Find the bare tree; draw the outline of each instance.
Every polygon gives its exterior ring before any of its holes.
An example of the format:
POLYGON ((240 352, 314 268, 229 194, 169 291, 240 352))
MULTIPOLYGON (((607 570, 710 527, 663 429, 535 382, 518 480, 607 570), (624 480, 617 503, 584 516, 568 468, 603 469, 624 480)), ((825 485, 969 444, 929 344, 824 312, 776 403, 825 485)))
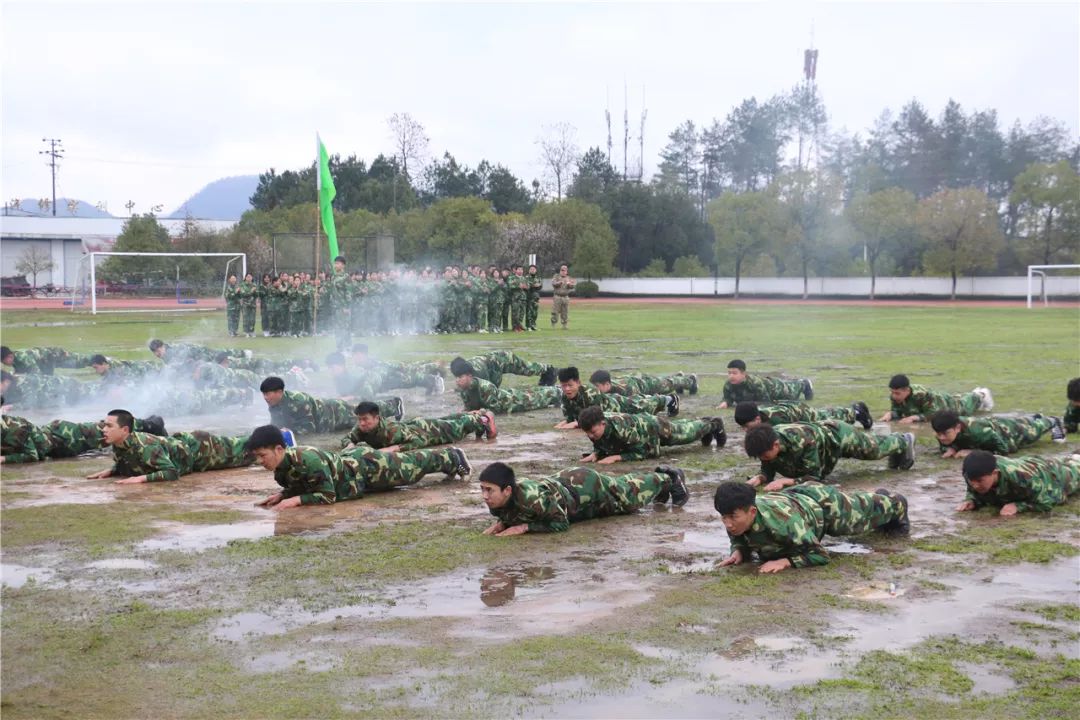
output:
POLYGON ((576 165, 579 153, 575 140, 576 128, 565 121, 544 127, 544 134, 536 141, 541 150, 541 158, 543 162, 555 183, 557 199, 561 200, 562 194, 562 186, 564 179, 569 179, 576 165))
POLYGON ((36 295, 37 276, 41 273, 53 270, 55 265, 49 252, 37 245, 31 245, 21 253, 16 263, 16 271, 24 275, 32 275, 32 293, 36 295))
POLYGON ((395 113, 387 121, 394 138, 395 146, 395 156, 400 160, 404 176, 409 179, 409 160, 413 161, 415 166, 421 164, 426 153, 429 141, 422 124, 413 118, 407 113, 395 113))

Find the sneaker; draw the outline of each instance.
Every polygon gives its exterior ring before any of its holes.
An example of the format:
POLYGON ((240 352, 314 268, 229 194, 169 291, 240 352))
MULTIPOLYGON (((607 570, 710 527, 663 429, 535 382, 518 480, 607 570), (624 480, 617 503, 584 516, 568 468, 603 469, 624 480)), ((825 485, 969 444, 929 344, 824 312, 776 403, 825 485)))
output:
POLYGON ((1066 442, 1066 432, 1060 417, 1050 417, 1053 424, 1051 430, 1051 434, 1053 442, 1060 443, 1066 442))
POLYGON ((696 395, 699 390, 697 374, 689 374, 690 381, 689 394, 692 395, 696 395))
POLYGON ((287 448, 296 446, 295 436, 291 430, 287 428, 281 428, 281 432, 284 443, 287 448))
POLYGON ((151 415, 144 419, 145 432, 162 437, 168 436, 163 419, 160 415, 151 415))
POLYGON ((685 505, 689 498, 689 494, 685 484, 685 472, 679 468, 668 466, 658 466, 655 470, 655 472, 668 475, 671 479, 670 488, 670 498, 673 507, 680 507, 685 505))
POLYGON ((551 386, 555 385, 556 377, 556 368, 552 365, 548 365, 547 367, 540 376, 538 385, 543 386, 551 386))
POLYGON ((727 439, 726 431, 721 417, 715 417, 713 420, 715 427, 713 434, 717 447, 721 448, 725 446, 727 439))
POLYGON ((396 396, 390 399, 394 402, 394 416, 395 420, 400 421, 404 416, 405 412, 405 408, 403 400, 400 396, 396 396))
POLYGON ((486 330, 487 329, 481 328, 477 330, 477 332, 483 334, 487 334, 488 331, 486 330))
POLYGON ((715 436, 715 424, 718 418, 710 417, 703 417, 702 420, 709 422, 711 427, 701 438, 701 443, 703 447, 709 447, 711 446, 715 436))
POLYGON ((882 488, 877 488, 874 493, 888 497, 899 503, 902 507, 902 512, 900 516, 889 521, 878 528, 887 535, 906 535, 910 534, 910 524, 908 512, 909 503, 904 495, 882 488))
POLYGON ((981 401, 978 410, 986 411, 987 412, 992 411, 994 405, 994 401, 990 389, 985 387, 977 387, 972 391, 979 396, 981 401))
POLYGON ((865 402, 857 401, 851 405, 855 413, 855 419, 867 430, 871 429, 874 421, 865 402))
POLYGON ((249 359, 253 358, 253 351, 250 349, 244 349, 243 352, 243 357, 249 359))
POLYGON ((450 447, 449 452, 456 465, 453 471, 447 473, 447 479, 459 478, 464 480, 472 473, 472 467, 464 451, 457 447, 450 447))
POLYGON ((913 433, 903 433, 905 446, 901 452, 891 455, 889 459, 889 465, 890 469, 909 470, 914 465, 915 459, 915 437, 913 433))
POLYGON ((808 401, 812 400, 814 396, 813 387, 812 381, 807 378, 802 379, 804 399, 808 401))
POLYGON ((440 375, 434 375, 434 389, 433 393, 439 395, 443 394, 445 390, 445 383, 444 378, 440 375))
POLYGON ((487 410, 483 410, 480 414, 481 421, 484 423, 485 427, 484 433, 487 439, 492 440, 496 438, 498 434, 494 412, 487 410))
POLYGON ((667 413, 669 417, 673 417, 677 416, 679 412, 680 401, 677 394, 672 394, 668 396, 667 409, 667 413))

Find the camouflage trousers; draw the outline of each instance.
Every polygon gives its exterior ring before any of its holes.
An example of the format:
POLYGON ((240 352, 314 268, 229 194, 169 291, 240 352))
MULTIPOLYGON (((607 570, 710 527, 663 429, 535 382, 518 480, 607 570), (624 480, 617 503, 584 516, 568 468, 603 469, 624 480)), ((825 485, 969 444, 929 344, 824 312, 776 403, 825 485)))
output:
POLYGON ((380 390, 388 390, 397 388, 428 387, 432 385, 434 376, 440 373, 440 367, 435 363, 396 363, 385 365, 376 372, 381 372, 381 376, 377 375, 379 381, 374 383, 376 388, 380 390))
POLYGON ((458 468, 457 460, 448 448, 438 449, 425 449, 392 453, 387 453, 364 447, 360 447, 341 453, 360 461, 360 475, 358 484, 362 485, 361 492, 380 492, 417 483, 427 474, 439 472, 452 473, 458 468))
POLYGON ((253 304, 241 306, 242 325, 245 333, 251 334, 255 333, 256 311, 257 307, 253 304))
POLYGON ((604 412, 610 412, 636 414, 652 414, 656 415, 666 410, 669 399, 667 395, 641 395, 625 396, 609 394, 600 394, 601 402, 601 407, 604 412))
POLYGON ((659 376, 647 375, 635 375, 618 378, 617 383, 624 384, 629 395, 663 394, 682 393, 691 389, 694 383, 690 376, 680 372, 675 374, 659 376))
POLYGON ((501 307, 501 314, 499 319, 501 320, 501 328, 505 331, 510 330, 512 326, 510 324, 510 312, 512 303, 508 295, 503 301, 501 307))
POLYGON ((555 386, 544 386, 526 390, 518 390, 498 389, 498 401, 486 408, 497 414, 511 414, 546 408, 559 404, 562 396, 559 388, 555 386))
POLYGON ((576 503, 569 508, 568 518, 571 523, 591 519, 632 513, 641 508, 651 504, 657 496, 670 491, 671 478, 667 475, 656 473, 631 473, 619 476, 608 476, 586 467, 575 467, 563 471, 553 478, 571 490, 571 494, 576 498, 576 503))
POLYGON ((510 304, 511 306, 511 322, 514 329, 524 328, 525 318, 525 309, 526 305, 524 293, 512 293, 510 304))
POLYGON ((488 301, 488 308, 487 312, 488 324, 488 330, 492 332, 503 329, 502 320, 504 303, 500 295, 497 299, 493 294, 488 301))
POLYGON ((469 362, 476 371, 476 377, 486 380, 499 387, 505 374, 528 376, 540 376, 547 370, 548 366, 544 364, 525 360, 511 351, 505 350, 491 352, 483 355, 470 358, 469 362))
POLYGON ((169 390, 161 393, 154 397, 148 408, 148 413, 165 414, 209 414, 221 411, 223 408, 237 406, 245 407, 253 404, 254 392, 252 388, 218 388, 203 390, 169 390))
POLYGON ((978 412, 982 404, 982 397, 974 392, 969 392, 965 393, 959 393, 946 396, 947 400, 948 409, 954 410, 962 416, 971 416, 978 412))
POLYGON ((904 505, 893 496, 863 491, 855 491, 843 492, 834 486, 813 482, 808 482, 787 488, 783 492, 801 495, 810 498, 822 508, 824 519, 824 533, 833 536, 845 536, 862 534, 877 529, 893 520, 901 519, 905 511, 904 505))
POLYGON ((188 433, 174 433, 173 437, 184 439, 191 450, 192 464, 192 472, 200 472, 248 466, 254 462, 254 455, 245 449, 246 436, 229 437, 213 435, 204 431, 195 431, 188 433))
POLYGON ((526 297, 525 314, 525 328, 535 331, 538 314, 539 306, 539 293, 529 292, 526 297))
POLYGON ((465 438, 471 434, 482 433, 486 430, 486 425, 481 421, 479 413, 459 413, 432 419, 414 419, 405 423, 420 436, 423 443, 422 447, 441 445, 455 443, 465 438))
POLYGON ((1007 428, 1010 438, 1018 448, 1037 442, 1041 436, 1050 431, 1054 424, 1052 419, 1047 416, 1032 417, 1006 418, 995 418, 998 424, 1003 425, 1007 428))
POLYGON ((480 296, 474 300, 472 319, 473 328, 482 330, 488 328, 488 308, 489 304, 486 296, 480 296))
POLYGON ((660 441, 660 446, 673 446, 689 444, 699 440, 713 430, 713 424, 706 420, 685 419, 679 420, 672 420, 658 416, 660 441))
POLYGON ((561 320, 561 323, 564 328, 567 326, 568 320, 569 296, 564 296, 554 295, 553 300, 551 319, 551 324, 553 328, 556 324, 557 318, 561 320))
POLYGON ((879 436, 871 433, 858 430, 848 423, 834 422, 826 426, 831 430, 833 436, 839 442, 840 457, 868 460, 875 460, 892 455, 904 452, 906 444, 903 434, 899 433, 893 433, 886 436, 879 436))
POLYGON ((227 322, 227 329, 229 336, 236 336, 238 331, 240 315, 240 309, 237 305, 227 304, 226 308, 227 322))

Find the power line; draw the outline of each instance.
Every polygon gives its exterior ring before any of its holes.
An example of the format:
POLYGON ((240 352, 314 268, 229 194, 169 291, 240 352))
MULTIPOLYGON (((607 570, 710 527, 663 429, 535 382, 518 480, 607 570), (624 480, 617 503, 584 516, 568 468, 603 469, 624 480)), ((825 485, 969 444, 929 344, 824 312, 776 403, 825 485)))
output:
POLYGON ((39 155, 47 155, 50 159, 48 164, 51 168, 52 182, 52 215, 56 217, 56 183, 57 161, 63 157, 63 150, 60 139, 48 138, 43 138, 41 142, 48 143, 50 149, 39 151, 39 155))

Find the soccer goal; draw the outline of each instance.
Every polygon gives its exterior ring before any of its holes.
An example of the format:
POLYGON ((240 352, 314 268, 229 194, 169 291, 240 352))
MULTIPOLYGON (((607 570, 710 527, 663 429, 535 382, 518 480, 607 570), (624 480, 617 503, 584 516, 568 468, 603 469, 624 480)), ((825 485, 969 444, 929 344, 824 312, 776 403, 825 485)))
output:
POLYGON ((1029 265, 1027 272, 1027 308, 1033 308, 1034 281, 1036 275, 1040 280, 1038 295, 1042 298, 1043 306, 1048 306, 1050 296, 1080 297, 1080 276, 1077 272, 1080 268, 1080 264, 1055 264, 1053 265, 1029 265), (1057 271, 1071 271, 1071 276, 1063 276, 1057 271))
POLYGON ((69 302, 72 310, 89 310, 93 315, 102 312, 176 311, 218 309, 229 276, 234 273, 242 280, 247 272, 247 257, 245 253, 102 252, 85 253, 79 261, 76 284, 69 302))

